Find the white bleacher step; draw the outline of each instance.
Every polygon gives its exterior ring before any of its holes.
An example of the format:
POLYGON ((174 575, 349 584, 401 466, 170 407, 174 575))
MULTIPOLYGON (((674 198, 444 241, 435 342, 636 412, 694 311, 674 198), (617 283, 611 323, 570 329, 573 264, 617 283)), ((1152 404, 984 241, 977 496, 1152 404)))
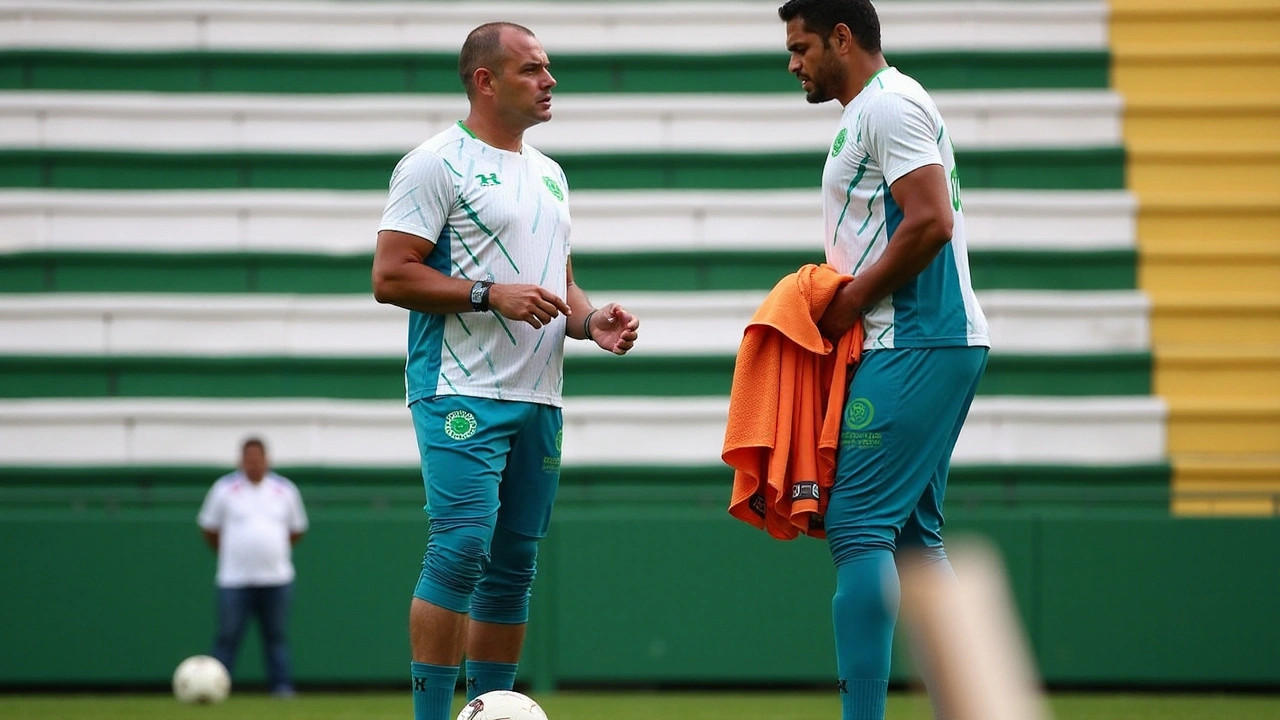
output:
MULTIPOLYGON (((379 305, 368 296, 50 294, 0 296, 0 354, 321 357, 404 357, 407 312, 393 306, 379 305)), ((995 353, 1060 354, 1141 352, 1149 349, 1149 302, 1139 290, 1095 292, 993 291, 978 294, 989 320, 995 353)), ((766 293, 761 291, 688 293, 595 293, 597 302, 618 301, 642 319, 641 339, 633 352, 637 356, 735 355, 746 325, 766 293)), ((585 343, 567 342, 566 351, 574 355, 593 352, 585 343)))
MULTIPOLYGON (((383 192, 293 191, 74 191, 0 190, 0 252, 64 250, 180 252, 217 251, 333 253, 370 253, 386 196, 383 192)), ((820 254, 823 229, 820 192, 816 186, 812 191, 586 191, 571 193, 575 252, 703 250, 811 250, 820 254)), ((1102 250, 1135 248, 1135 198, 1125 191, 964 191, 966 231, 970 249, 1102 250)))
MULTIPOLYGON (((539 37, 550 53, 627 52, 777 52, 785 68, 784 31, 776 13, 777 3, 739 2, 349 2, 310 0, 137 0, 111 3, 92 0, 3 0, 0 4, 0 44, 11 47, 54 47, 80 49, 333 51, 373 51, 456 52, 469 30, 485 20, 502 19, 528 25, 539 37)), ((900 51, 971 49, 979 50, 1104 49, 1107 44, 1107 4, 1101 0, 1021 2, 989 1, 880 3, 884 47, 900 51)))
MULTIPOLYGON (((144 151, 379 152, 402 154, 468 114, 462 95, 311 96, 62 92, 0 92, 0 146, 144 151)), ((841 111, 839 104, 809 105, 798 92, 794 96, 704 95, 558 95, 553 99, 554 121, 529 129, 527 142, 549 153, 681 151, 745 152, 806 151, 820 153, 830 146, 841 111)), ((1030 148, 1109 147, 1121 145, 1121 97, 1110 91, 1022 91, 933 93, 956 145, 962 148, 1030 148)))
MULTIPOLYGON (((238 401, 181 398, 166 400, 66 400, 0 401, 0 464, 51 466, 196 465, 225 462, 229 449, 249 433, 264 435, 278 464, 353 467, 417 465, 417 447, 408 411, 399 403, 315 400, 238 401)), ((1158 463, 1165 457, 1165 406, 1159 398, 1034 398, 980 397, 975 400, 954 454, 955 464, 1089 465, 1158 463)), ((729 399, 716 398, 570 398, 565 407, 564 462, 569 465, 718 465, 729 399)))

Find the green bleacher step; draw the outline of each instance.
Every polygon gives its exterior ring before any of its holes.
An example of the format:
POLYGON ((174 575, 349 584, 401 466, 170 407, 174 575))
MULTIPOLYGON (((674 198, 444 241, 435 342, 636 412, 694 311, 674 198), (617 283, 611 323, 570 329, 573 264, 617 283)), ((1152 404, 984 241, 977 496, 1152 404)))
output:
MULTIPOLYGON (((398 358, 266 357, 262 358, 71 356, 0 356, 0 398, 69 398, 139 397, 400 399, 404 397, 404 361, 398 358)), ((1150 353, 1118 353, 1099 355, 992 355, 978 393, 985 395, 1080 396, 1141 396, 1150 394, 1152 361, 1150 353)), ((565 394, 571 396, 670 397, 726 396, 730 392, 734 356, 638 356, 619 358, 603 353, 597 356, 571 356, 565 359, 565 394)))
MULTIPOLYGON (((385 190, 400 155, 386 153, 326 155, 299 153, 167 153, 30 149, 0 150, 0 187, 130 190, 221 189, 288 189, 385 190)), ((574 190, 728 189, 732 190, 818 188, 826 153, 800 152, 774 153, 663 153, 633 154, 556 154, 574 190)), ((995 150, 959 150, 957 156, 963 187, 1060 190, 1103 190, 1124 188, 1125 151, 1118 148, 995 150)))
MULTIPOLYGON (((0 254, 0 293, 82 292, 370 294, 371 255, 312 255, 279 253, 118 253, 59 251, 0 254)), ((593 291, 679 291, 766 290, 802 264, 822 261, 821 247, 809 252, 786 251, 574 253, 575 277, 593 291)), ((1016 250, 970 251, 973 285, 980 290, 1126 290, 1136 288, 1136 256, 1133 250, 1054 251, 1016 250)))
MULTIPOLYGON (((0 53, 0 90, 116 90, 174 92, 313 93, 461 93, 456 54, 433 53, 114 52, 52 50, 11 50, 0 53)), ((730 54, 555 54, 552 70, 559 84, 555 92, 627 93, 752 93, 791 92, 800 100, 800 85, 787 70, 787 55, 779 40, 778 53, 730 54)), ((1035 52, 950 51, 921 53, 890 53, 888 61, 932 90, 1108 88, 1110 57, 1106 51, 1053 51, 1035 52)))
MULTIPOLYGON (((1132 466, 952 466, 948 482, 947 506, 957 509, 1018 509, 1038 506, 1059 507, 1063 505, 1120 508, 1168 506, 1170 466, 1161 464, 1132 466)), ((127 508, 197 507, 212 481, 230 468, 179 466, 135 466, 127 467, 0 467, 0 510, 77 508, 87 512, 109 512, 127 508)), ((559 506, 660 505, 725 506, 734 475, 727 466, 654 466, 644 467, 567 466, 562 470, 559 506)), ((303 490, 309 510, 367 507, 372 510, 420 512, 423 499, 420 470, 414 467, 398 468, 276 467, 303 490)))

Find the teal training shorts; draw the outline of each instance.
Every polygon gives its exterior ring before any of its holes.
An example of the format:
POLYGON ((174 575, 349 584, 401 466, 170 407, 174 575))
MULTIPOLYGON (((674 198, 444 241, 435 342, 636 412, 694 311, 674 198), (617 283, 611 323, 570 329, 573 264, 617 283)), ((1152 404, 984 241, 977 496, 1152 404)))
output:
POLYGON ((986 365, 988 348, 978 347, 874 349, 866 352, 851 381, 845 406, 834 482, 824 523, 833 558, 838 566, 870 548, 894 550, 900 546, 942 547, 943 508, 950 458, 986 365))
POLYGON ((459 396, 436 396, 414 401, 410 406, 418 442, 427 501, 425 508, 432 521, 488 521, 510 531, 534 538, 546 537, 559 480, 563 423, 561 408, 534 403, 459 396))

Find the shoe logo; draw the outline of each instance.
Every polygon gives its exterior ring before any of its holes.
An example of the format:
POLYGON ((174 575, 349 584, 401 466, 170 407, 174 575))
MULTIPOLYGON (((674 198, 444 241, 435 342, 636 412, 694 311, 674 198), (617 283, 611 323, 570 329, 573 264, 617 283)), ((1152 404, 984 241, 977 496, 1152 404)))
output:
POLYGON ((464 410, 456 410, 445 416, 444 429, 447 436, 456 441, 466 440, 474 435, 478 427, 478 422, 473 414, 464 410))
POLYGON ((556 180, 548 176, 543 176, 542 179, 546 187, 557 200, 564 201, 564 194, 562 189, 556 180))
POLYGON ((869 426, 874 418, 874 408, 871 402, 865 398, 857 398, 850 401, 845 412, 845 424, 847 429, 854 430, 860 430, 869 426))
POLYGON ((836 157, 842 150, 846 142, 848 133, 847 128, 842 128, 834 140, 830 153, 831 157, 836 157))

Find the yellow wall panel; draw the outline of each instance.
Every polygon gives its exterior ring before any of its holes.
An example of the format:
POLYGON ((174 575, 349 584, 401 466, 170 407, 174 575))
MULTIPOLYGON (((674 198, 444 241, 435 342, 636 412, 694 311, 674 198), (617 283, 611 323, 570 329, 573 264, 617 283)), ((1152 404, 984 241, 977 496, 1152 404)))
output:
POLYGON ((1222 42, 1273 41, 1280 37, 1280 0, 1138 0, 1112 0, 1111 35, 1113 46, 1158 42, 1188 44, 1216 41, 1222 42))
POLYGON ((1181 195, 1206 199, 1229 199, 1240 194, 1271 196, 1280 204, 1280 151, 1270 150, 1209 150, 1186 148, 1150 149, 1130 148, 1127 169, 1127 186, 1141 196, 1148 194, 1181 195))
POLYGON ((1280 353, 1273 348, 1261 347, 1252 351, 1236 347, 1217 347, 1191 348, 1184 346, 1157 347, 1155 355, 1155 390, 1160 396, 1181 398, 1237 398, 1258 401, 1271 400, 1280 408, 1280 353))
POLYGON ((1144 253, 1164 248, 1173 251, 1185 249, 1194 251, 1209 244, 1226 252, 1254 252, 1267 248, 1274 248, 1280 241, 1280 202, 1259 198, 1252 202, 1239 202, 1240 198, 1225 199, 1214 205, 1194 197, 1163 197, 1149 193, 1143 197, 1139 210, 1137 225, 1140 246, 1144 253))
POLYGON ((1174 494, 1172 513, 1176 515, 1188 517, 1267 517, 1280 514, 1277 503, 1269 498, 1235 498, 1228 495, 1209 498, 1187 498, 1174 494))
MULTIPOLYGON (((1153 250, 1142 253, 1139 265, 1139 283, 1152 297, 1183 292, 1193 288, 1196 292, 1252 293, 1263 294, 1269 292, 1280 294, 1280 248, 1268 248, 1269 252, 1238 253, 1228 252, 1215 252, 1211 239, 1196 250, 1153 250)), ((1232 227, 1228 223, 1220 232, 1230 233, 1232 227)))
POLYGON ((1127 140, 1140 145, 1163 144, 1182 142, 1200 147, 1235 148, 1251 146, 1274 147, 1280 146, 1280 97, 1275 104, 1261 103, 1215 104, 1208 107, 1152 102, 1129 105, 1126 109, 1124 132, 1127 140))
MULTIPOLYGON (((1152 297, 1155 302, 1151 322, 1151 337, 1154 347, 1173 346, 1186 343, 1223 345, 1245 349, 1261 346, 1280 347, 1280 303, 1247 305, 1223 303, 1220 297, 1193 300, 1187 299, 1171 300, 1152 297)), ((1161 381, 1158 373, 1153 377, 1157 387, 1161 381)))
POLYGON ((1201 403, 1168 397, 1170 405, 1168 428, 1168 443, 1172 453, 1236 454, 1280 454, 1280 405, 1225 400, 1201 403))
POLYGON ((1184 46, 1164 44, 1149 46, 1113 47, 1112 85, 1134 101, 1146 98, 1229 98, 1233 100, 1264 103, 1274 100, 1280 87, 1280 42, 1263 44, 1184 46))

